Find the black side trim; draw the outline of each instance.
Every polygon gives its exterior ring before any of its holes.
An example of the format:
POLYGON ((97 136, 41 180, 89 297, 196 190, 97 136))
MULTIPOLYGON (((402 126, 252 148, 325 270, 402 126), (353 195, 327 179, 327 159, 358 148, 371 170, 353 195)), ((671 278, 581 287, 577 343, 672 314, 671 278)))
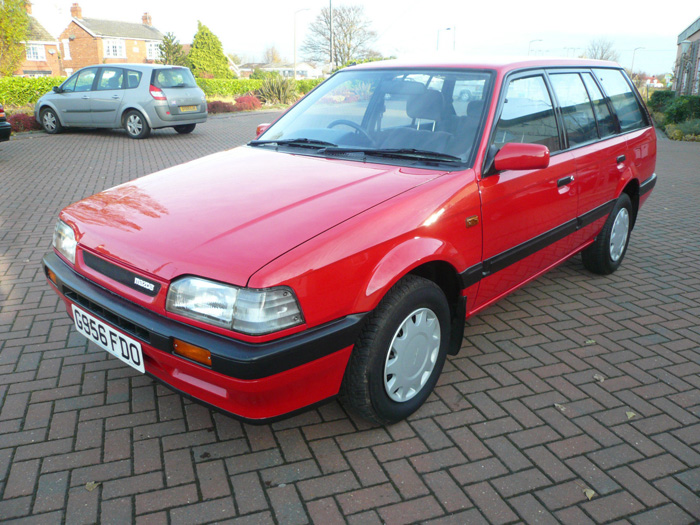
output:
POLYGON ((160 290, 161 286, 160 284, 135 273, 113 264, 87 251, 83 251, 83 259, 86 265, 92 269, 128 287, 151 297, 155 297, 160 290), (144 283, 139 286, 138 282, 144 283))
POLYGON ((460 273, 460 278, 463 289, 478 282, 483 278, 504 269, 513 264, 560 240, 599 219, 609 215, 616 201, 612 200, 588 212, 532 239, 473 266, 460 273))
MULTIPOLYGON (((212 353, 212 369, 230 377, 249 380, 267 377, 299 366, 336 352, 353 344, 360 332, 366 313, 350 315, 290 336, 264 343, 250 343, 234 339, 169 319, 133 303, 103 288, 79 275, 52 251, 43 258, 44 267, 51 269, 57 277, 57 288, 61 294, 70 298, 71 293, 77 293, 87 305, 77 303, 109 324, 115 325, 114 317, 130 322, 138 334, 142 330, 147 331, 151 346, 167 352, 172 352, 172 338, 176 338, 207 349, 212 353)), ((145 342, 146 337, 137 337, 145 342)))
POLYGON ((657 177, 656 173, 653 173, 652 176, 645 181, 640 185, 639 193, 640 197, 651 191, 655 186, 657 181, 657 177))

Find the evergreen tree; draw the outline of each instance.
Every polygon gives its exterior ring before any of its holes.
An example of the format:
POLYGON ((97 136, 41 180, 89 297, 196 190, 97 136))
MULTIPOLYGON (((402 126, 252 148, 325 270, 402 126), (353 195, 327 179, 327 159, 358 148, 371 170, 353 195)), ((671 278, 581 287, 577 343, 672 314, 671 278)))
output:
POLYGON ((195 76, 211 75, 214 78, 233 78, 234 76, 228 66, 228 61, 223 51, 222 45, 219 39, 209 29, 198 20, 198 30, 194 37, 192 47, 188 57, 189 64, 195 76))
POLYGON ((173 33, 169 32, 164 35, 163 41, 159 44, 160 58, 156 62, 160 64, 176 65, 183 66, 187 65, 187 60, 181 45, 173 33))
POLYGON ((27 38, 30 20, 25 8, 25 0, 0 0, 0 76, 11 76, 22 61, 25 51, 25 44, 23 43, 27 38))

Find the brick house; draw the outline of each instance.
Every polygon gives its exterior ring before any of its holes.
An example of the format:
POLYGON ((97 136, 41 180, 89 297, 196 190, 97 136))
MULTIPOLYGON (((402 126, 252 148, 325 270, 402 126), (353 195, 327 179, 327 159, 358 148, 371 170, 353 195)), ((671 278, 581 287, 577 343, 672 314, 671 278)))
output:
POLYGON ((674 89, 677 94, 686 95, 696 95, 700 94, 700 18, 699 18, 681 33, 678 37, 677 57, 676 61, 674 89))
POLYGON ((26 1, 25 8, 29 17, 29 24, 27 40, 24 42, 25 46, 25 55, 24 59, 14 74, 17 76, 57 76, 61 74, 60 54, 57 39, 48 33, 48 32, 32 15, 32 4, 26 1))
POLYGON ((63 67, 67 76, 74 71, 88 65, 122 63, 153 63, 158 57, 158 47, 164 36, 160 31, 152 26, 151 16, 147 13, 143 14, 141 23, 135 23, 89 18, 83 18, 81 8, 77 2, 71 5, 71 21, 59 37, 62 49, 63 67))

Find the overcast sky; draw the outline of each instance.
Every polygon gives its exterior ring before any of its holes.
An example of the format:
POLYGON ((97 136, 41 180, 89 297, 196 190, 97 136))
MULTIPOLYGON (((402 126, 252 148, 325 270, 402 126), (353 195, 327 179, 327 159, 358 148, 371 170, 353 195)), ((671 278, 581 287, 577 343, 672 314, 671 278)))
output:
MULTIPOLYGON (((570 2, 549 0, 472 2, 452 0, 415 1, 411 0, 337 1, 333 4, 364 4, 366 14, 378 36, 375 47, 381 54, 402 57, 418 54, 452 52, 453 45, 457 53, 477 55, 526 55, 530 45, 532 55, 555 56, 579 56, 592 39, 603 37, 612 40, 624 67, 630 68, 635 47, 634 68, 652 74, 672 71, 678 34, 700 17, 700 3, 696 0, 684 0, 662 3, 606 1, 570 2), (436 49, 440 33, 440 50, 436 49)), ((260 2, 197 0, 193 2, 174 2, 170 0, 121 0, 114 2, 99 0, 78 0, 84 17, 139 22, 145 10, 151 14, 154 26, 164 33, 172 31, 182 43, 191 43, 199 19, 220 38, 226 52, 236 53, 247 61, 261 61, 266 47, 275 46, 284 58, 291 61, 293 56, 295 10, 309 8, 297 14, 297 45, 301 46, 308 25, 329 2, 325 0, 268 0, 260 2)), ((56 37, 69 24, 71 0, 33 0, 33 15, 56 37)))

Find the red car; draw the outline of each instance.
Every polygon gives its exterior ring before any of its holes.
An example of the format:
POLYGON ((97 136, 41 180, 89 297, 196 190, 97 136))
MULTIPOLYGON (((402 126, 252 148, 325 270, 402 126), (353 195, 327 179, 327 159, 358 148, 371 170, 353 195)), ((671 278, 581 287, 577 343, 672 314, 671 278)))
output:
POLYGON ((623 259, 638 212, 655 184, 656 137, 644 104, 621 67, 607 61, 529 60, 505 63, 425 63, 377 62, 341 70, 304 98, 247 145, 166 170, 108 190, 63 209, 55 229, 54 250, 43 259, 48 280, 63 299, 78 331, 113 355, 188 396, 249 421, 259 422, 296 412, 339 395, 342 402, 366 418, 385 424, 403 419, 419 408, 435 386, 447 355, 460 351, 465 319, 580 251, 586 269, 599 274, 615 272, 623 259))

